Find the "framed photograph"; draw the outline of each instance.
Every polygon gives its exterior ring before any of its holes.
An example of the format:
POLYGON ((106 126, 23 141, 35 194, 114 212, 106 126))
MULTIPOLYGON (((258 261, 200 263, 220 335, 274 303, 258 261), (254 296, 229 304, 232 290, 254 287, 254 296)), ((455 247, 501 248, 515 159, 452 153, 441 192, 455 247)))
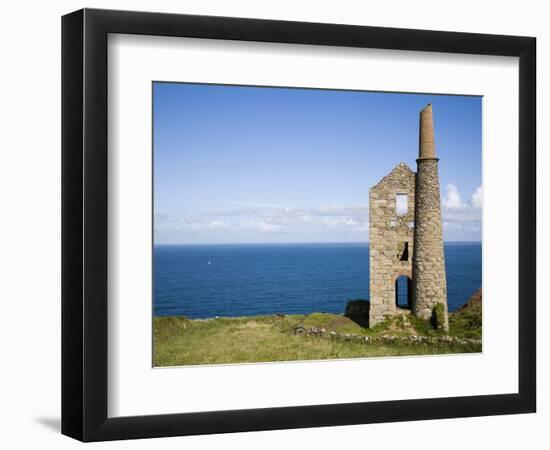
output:
POLYGON ((83 9, 63 17, 62 26, 62 257, 62 433, 83 441, 93 441, 536 412, 536 402, 536 70, 536 39, 524 37, 231 18, 83 9))

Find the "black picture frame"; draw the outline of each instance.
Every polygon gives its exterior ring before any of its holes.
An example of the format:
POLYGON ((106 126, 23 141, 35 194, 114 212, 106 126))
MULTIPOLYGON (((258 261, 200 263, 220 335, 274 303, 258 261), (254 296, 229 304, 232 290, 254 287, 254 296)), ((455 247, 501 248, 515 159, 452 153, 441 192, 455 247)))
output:
POLYGON ((462 33, 235 18, 84 9, 62 17, 62 433, 83 441, 92 441, 358 424, 536 412, 536 39, 531 37, 462 33), (519 289, 517 293, 519 310, 519 384, 517 393, 460 397, 303 406, 109 418, 107 414, 108 385, 107 330, 107 193, 107 37, 109 33, 168 36, 350 47, 511 56, 519 57, 519 289))

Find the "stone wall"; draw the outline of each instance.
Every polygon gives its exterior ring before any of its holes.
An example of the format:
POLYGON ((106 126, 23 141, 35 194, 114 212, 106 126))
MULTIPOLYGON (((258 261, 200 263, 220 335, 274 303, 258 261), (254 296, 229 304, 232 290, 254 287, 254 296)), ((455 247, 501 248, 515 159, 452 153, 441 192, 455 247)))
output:
POLYGON ((369 232, 370 250, 370 313, 369 321, 371 327, 381 322, 387 317, 396 314, 396 298, 395 283, 398 277, 402 275, 412 278, 412 260, 415 249, 413 236, 414 230, 415 200, 415 174, 405 163, 400 163, 385 177, 376 185, 369 190, 369 214, 370 228, 369 232), (407 195, 407 209, 406 214, 398 216, 396 208, 396 199, 398 194, 407 195))
POLYGON ((345 312, 344 316, 349 318, 358 324, 363 327, 369 327, 370 302, 366 300, 354 300, 347 303, 345 312))
POLYGON ((400 336, 390 335, 366 336, 355 334, 346 334, 328 330, 324 328, 310 327, 305 327, 302 325, 298 325, 293 328, 293 334, 345 341, 362 342, 367 344, 376 343, 390 344, 395 342, 396 344, 403 343, 426 344, 449 343, 482 345, 482 339, 467 338, 452 336, 422 336, 414 335, 400 336))

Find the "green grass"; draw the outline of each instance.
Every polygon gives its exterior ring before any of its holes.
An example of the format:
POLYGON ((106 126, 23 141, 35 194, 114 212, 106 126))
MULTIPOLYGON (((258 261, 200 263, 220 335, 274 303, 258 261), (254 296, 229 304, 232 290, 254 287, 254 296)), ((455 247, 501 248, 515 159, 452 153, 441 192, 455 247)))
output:
POLYGON ((432 323, 434 328, 440 330, 438 329, 443 329, 443 328, 445 324, 445 308, 443 304, 442 303, 438 303, 433 307, 432 316, 432 323))
POLYGON ((476 304, 449 316, 449 334, 459 337, 481 339, 482 335, 482 309, 481 304, 476 304))
MULTIPOLYGON (((308 315, 240 317, 236 318, 220 318, 205 320, 190 320, 184 317, 159 317, 154 319, 154 366, 161 366, 282 361, 331 359, 364 357, 418 355, 475 352, 481 351, 481 345, 440 342, 434 344, 397 341, 366 343, 299 335, 294 335, 294 328, 299 325, 309 328, 321 328, 338 333, 366 336, 405 336, 410 335, 437 336, 443 333, 433 329, 428 322, 409 316, 396 316, 370 329, 363 328, 348 318, 341 315, 322 313, 314 313, 308 315)), ((467 314, 464 310, 460 315, 450 317, 450 334, 462 337, 481 337, 481 318, 476 322, 476 313, 467 314)))

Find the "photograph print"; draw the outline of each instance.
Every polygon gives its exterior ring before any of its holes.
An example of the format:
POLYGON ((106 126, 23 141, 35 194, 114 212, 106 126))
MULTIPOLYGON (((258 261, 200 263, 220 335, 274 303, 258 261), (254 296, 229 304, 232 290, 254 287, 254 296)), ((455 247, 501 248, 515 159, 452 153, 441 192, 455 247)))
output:
POLYGON ((477 353, 482 352, 482 96, 473 96, 166 82, 152 82, 153 173, 153 366, 157 367, 477 353))

